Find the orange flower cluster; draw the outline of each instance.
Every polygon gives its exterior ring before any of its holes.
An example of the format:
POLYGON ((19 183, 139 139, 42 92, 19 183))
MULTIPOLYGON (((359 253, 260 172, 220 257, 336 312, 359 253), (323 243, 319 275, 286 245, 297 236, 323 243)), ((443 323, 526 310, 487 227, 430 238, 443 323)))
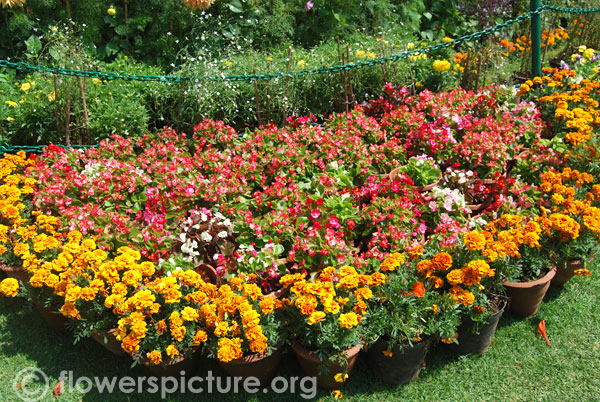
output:
POLYGON ((315 282, 307 282, 302 274, 286 275, 279 281, 285 285, 291 285, 291 297, 285 300, 286 304, 298 310, 306 319, 307 325, 312 326, 326 320, 336 320, 339 326, 350 330, 359 325, 367 310, 367 301, 373 297, 372 289, 382 284, 386 278, 383 273, 378 272, 368 275, 358 273, 354 267, 345 266, 337 270, 333 267, 325 268, 315 282))
POLYGON ((569 79, 575 76, 575 71, 571 70, 560 70, 556 68, 544 68, 543 72, 550 75, 543 77, 543 81, 550 87, 566 87, 565 91, 546 96, 540 97, 537 102, 556 104, 555 117, 559 122, 563 122, 569 131, 566 134, 565 140, 572 145, 577 145, 589 142, 594 128, 600 127, 600 112, 598 111, 599 103, 592 97, 600 95, 600 81, 593 80, 585 78, 579 82, 569 79))
MULTIPOLYGON (((461 303, 466 306, 472 305, 475 301, 475 297, 474 290, 484 290, 480 283, 483 276, 494 277, 496 272, 483 260, 474 260, 470 261, 464 266, 460 268, 453 268, 454 261, 451 255, 445 252, 440 252, 435 255, 430 260, 424 259, 417 264, 417 271, 419 275, 429 280, 434 288, 443 288, 445 285, 443 278, 444 276, 449 287, 447 291, 452 300, 457 303, 461 303)), ((471 240, 476 237, 475 232, 471 232, 465 235, 471 240)))
MULTIPOLYGON (((505 39, 500 40, 500 45, 508 51, 503 55, 508 56, 512 52, 518 52, 522 55, 531 50, 531 40, 528 36, 522 35, 513 42, 505 39)), ((570 37, 567 31, 561 28, 555 28, 557 29, 543 31, 541 35, 541 47, 553 46, 558 42, 568 39, 570 37)))

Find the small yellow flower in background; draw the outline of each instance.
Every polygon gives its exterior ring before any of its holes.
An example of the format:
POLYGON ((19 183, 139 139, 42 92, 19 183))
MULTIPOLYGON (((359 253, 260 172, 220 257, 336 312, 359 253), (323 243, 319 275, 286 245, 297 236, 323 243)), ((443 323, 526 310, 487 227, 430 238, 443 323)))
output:
POLYGON ((415 46, 414 43, 411 42, 407 44, 406 48, 409 50, 414 49, 415 46))
POLYGON ((594 55, 594 49, 588 48, 583 52, 583 56, 587 59, 591 59, 594 55))
POLYGON ((21 104, 25 102, 25 99, 23 98, 19 100, 19 104, 21 104))
POLYGON ((582 54, 587 50, 587 47, 584 45, 580 45, 578 49, 579 53, 583 53, 582 54))
POLYGON ((116 13, 116 9, 112 6, 107 9, 107 14, 111 16, 114 16, 116 13))
POLYGON ((53 102, 55 99, 55 92, 53 91, 47 95, 48 100, 49 102, 53 102))
POLYGON ((31 88, 31 84, 28 82, 26 82, 22 84, 20 88, 21 91, 26 92, 30 90, 31 88))
POLYGON ((9 116, 9 117, 6 118, 7 121, 14 121, 15 119, 9 116))
POLYGON ((234 63, 228 60, 224 62, 226 63, 224 64, 228 67, 231 67, 233 64, 234 63))
POLYGON ((341 383, 342 383, 348 378, 348 374, 346 373, 337 373, 334 377, 335 381, 341 383))
POLYGON ((366 57, 370 59, 374 59, 376 56, 377 55, 373 52, 368 52, 367 54, 366 52, 366 57))
POLYGON ((366 54, 366 52, 362 50, 358 50, 356 53, 356 56, 359 57, 364 57, 366 54))
POLYGON ((393 356, 393 352, 390 350, 383 350, 382 353, 387 357, 391 358, 393 356))
POLYGON ((16 102, 8 100, 7 99, 4 103, 10 107, 16 107, 19 105, 16 102))
POLYGON ((273 58, 271 57, 267 57, 267 61, 270 62, 274 61, 273 60, 273 58))
POLYGON ((433 63, 433 69, 438 72, 444 72, 450 70, 451 66, 450 62, 446 60, 435 60, 433 63))
POLYGON ((577 57, 577 56, 576 54, 572 54, 571 57, 571 61, 575 61, 577 57))
POLYGON ((462 69, 461 68, 460 64, 454 64, 453 69, 458 71, 462 69))
POLYGON ((439 313, 439 309, 437 305, 438 304, 433 304, 432 309, 432 310, 435 316, 436 315, 439 313))
POLYGON ((421 81, 417 81, 415 84, 416 87, 423 87, 423 83, 421 81))
POLYGON ((453 41, 454 39, 450 37, 444 37, 442 41, 445 43, 447 43, 453 41))
POLYGON ((302 59, 298 61, 297 64, 300 68, 304 68, 306 65, 307 64, 305 60, 302 59))
POLYGON ((334 390, 332 393, 332 395, 334 398, 338 400, 343 398, 343 396, 341 392, 341 391, 338 390, 334 390))
POLYGON ((94 84, 98 84, 102 81, 101 80, 95 77, 93 79, 92 77, 92 81, 94 84))
POLYGON ((56 26, 52 26, 50 29, 50 30, 52 33, 56 33, 58 32, 58 28, 56 26))

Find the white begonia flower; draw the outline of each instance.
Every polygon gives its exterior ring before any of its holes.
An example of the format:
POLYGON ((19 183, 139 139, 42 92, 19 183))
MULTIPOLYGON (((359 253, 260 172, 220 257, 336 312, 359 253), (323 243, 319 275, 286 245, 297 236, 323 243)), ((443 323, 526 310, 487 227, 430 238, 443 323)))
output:
POLYGON ((181 233, 179 236, 179 239, 180 241, 185 243, 187 241, 187 237, 185 233, 181 233))
POLYGON ((223 223, 223 225, 228 227, 232 227, 232 223, 230 219, 228 217, 223 223))
POLYGON ((208 242, 212 241, 212 235, 211 235, 207 232, 203 232, 200 237, 201 237, 201 240, 208 242))
POLYGON ((218 237, 224 239, 225 237, 226 239, 228 235, 226 231, 222 231, 218 233, 218 237))
POLYGON ((215 261, 218 260, 218 259, 220 255, 219 253, 215 253, 213 256, 213 260, 215 261))
POLYGON ((206 222, 208 218, 206 214, 202 213, 201 214, 201 220, 204 222, 206 222))
POLYGON ((339 167, 339 165, 337 161, 333 161, 329 163, 329 166, 333 169, 337 170, 339 167))
POLYGON ((196 224, 192 226, 192 228, 198 230, 200 229, 200 225, 198 224, 196 224))
POLYGON ((350 194, 348 193, 344 193, 343 195, 342 193, 341 199, 344 200, 350 197, 350 194))

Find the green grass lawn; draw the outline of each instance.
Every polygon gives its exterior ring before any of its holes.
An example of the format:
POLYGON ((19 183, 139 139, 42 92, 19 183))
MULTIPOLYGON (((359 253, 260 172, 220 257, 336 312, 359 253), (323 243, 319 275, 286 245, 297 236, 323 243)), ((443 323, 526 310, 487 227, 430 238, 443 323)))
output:
MULTIPOLYGON (((600 292, 600 268, 597 262, 591 269, 595 274, 590 277, 575 277, 561 289, 551 288, 536 317, 521 319, 507 312, 502 318, 492 346, 485 355, 457 357, 439 345, 430 351, 420 378, 407 385, 389 386, 371 375, 363 355, 342 390, 345 400, 367 401, 412 400, 476 401, 481 400, 533 401, 538 400, 597 400, 600 396, 600 310, 597 305, 600 292), (546 319, 547 331, 552 346, 548 346, 537 332, 537 325, 541 319, 546 319)), ((72 370, 75 378, 82 376, 149 376, 142 367, 130 368, 131 362, 128 358, 116 358, 91 339, 73 345, 72 338, 54 332, 45 322, 36 310, 31 309, 24 301, 1 299, 0 304, 0 401, 20 401, 12 388, 15 375, 25 367, 37 367, 45 372, 52 387, 56 386, 61 370, 72 370)), ((90 393, 66 392, 58 397, 49 392, 43 400, 70 401, 161 401, 160 394, 100 394, 94 388, 90 393)), ((253 396, 245 393, 224 395, 170 395, 166 400, 202 399, 217 400, 302 400, 299 394, 259 393, 253 396)), ((289 353, 283 357, 279 375, 286 377, 303 375, 293 355, 289 353)), ((224 373, 214 362, 206 361, 195 375, 204 376, 210 369, 216 377, 224 373)), ((333 400, 328 391, 318 391, 316 399, 333 400)))

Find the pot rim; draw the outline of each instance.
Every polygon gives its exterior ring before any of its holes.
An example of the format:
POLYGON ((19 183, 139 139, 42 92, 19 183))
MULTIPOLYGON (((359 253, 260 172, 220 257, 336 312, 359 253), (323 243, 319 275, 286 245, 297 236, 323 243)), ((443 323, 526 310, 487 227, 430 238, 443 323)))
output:
POLYGON ((280 342, 278 344, 273 346, 270 354, 267 354, 267 351, 260 353, 254 353, 247 355, 245 355, 240 358, 232 360, 228 362, 219 362, 219 364, 232 365, 242 365, 256 362, 263 359, 276 356, 276 354, 281 353, 283 344, 284 343, 280 342))
POLYGON ((527 282, 515 282, 503 281, 503 286, 509 286, 515 288, 530 288, 538 285, 542 285, 550 281, 555 276, 557 269, 554 265, 547 274, 541 278, 533 281, 527 282))
MULTIPOLYGON (((295 339, 290 339, 290 345, 295 352, 304 356, 308 359, 317 362, 325 362, 321 359, 320 359, 317 353, 309 350, 305 347, 302 343, 295 339)), ((346 349, 342 352, 347 359, 357 354, 362 349, 364 345, 364 341, 360 341, 358 344, 350 348, 346 349)))

